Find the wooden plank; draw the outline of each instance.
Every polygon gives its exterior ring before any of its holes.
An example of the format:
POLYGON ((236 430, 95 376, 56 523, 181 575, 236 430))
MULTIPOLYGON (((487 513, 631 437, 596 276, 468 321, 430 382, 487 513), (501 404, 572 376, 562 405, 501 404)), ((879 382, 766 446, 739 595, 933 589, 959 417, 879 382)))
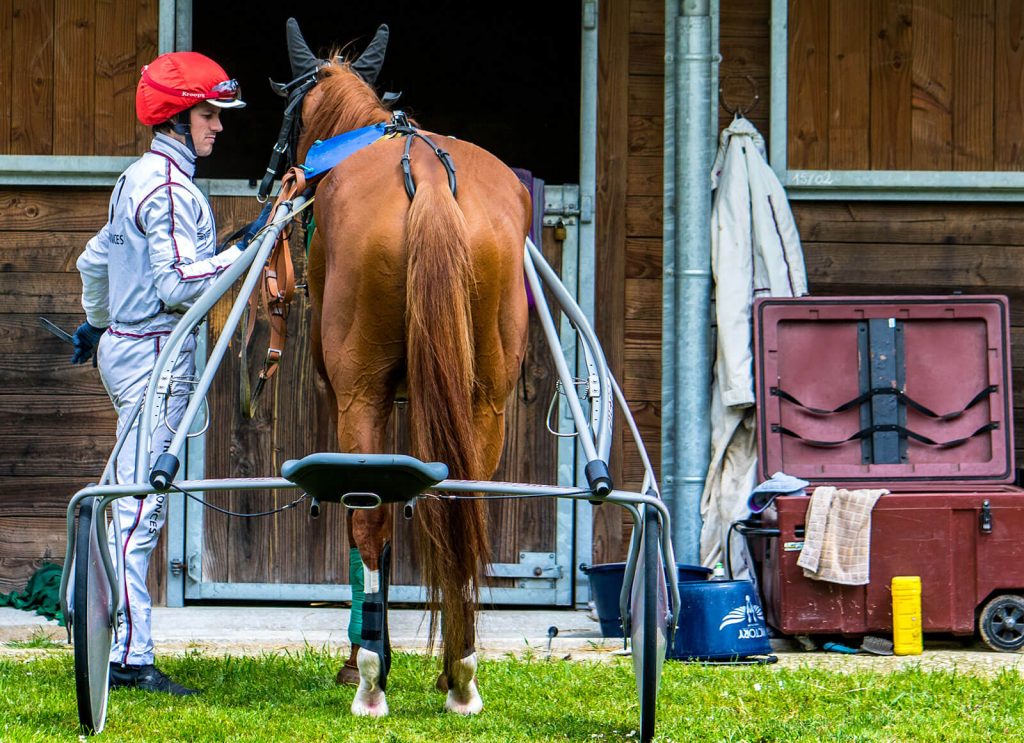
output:
POLYGON ((11 309, 20 314, 74 313, 81 310, 81 282, 78 274, 64 273, 42 273, 33 275, 20 273, 0 273, 0 296, 4 296, 11 309))
POLYGON ((62 395, 56 394, 40 395, 10 394, 5 392, 0 398, 0 430, 16 432, 20 436, 52 437, 56 438, 109 436, 116 429, 117 417, 109 399, 98 395, 62 395))
POLYGON ((7 272, 67 272, 76 271, 75 262, 82 252, 87 241, 93 236, 93 232, 70 232, 58 231, 50 232, 43 236, 39 232, 21 231, 0 231, 0 270, 7 272))
POLYGON ((624 4, 630 5, 630 10, 628 32, 632 35, 642 34, 647 35, 664 35, 664 6, 658 7, 658 2, 641 2, 633 0, 624 4))
POLYGON ((829 0, 789 0, 789 35, 788 89, 787 93, 788 149, 787 159, 790 169, 824 169, 828 167, 829 124, 828 109, 829 57, 829 0))
POLYGON ((83 437, 77 432, 65 430, 53 430, 44 438, 37 435, 25 435, 10 433, 0 433, 0 452, 4 452, 5 457, 0 463, 0 477, 46 477, 58 472, 65 476, 80 478, 83 483, 98 481, 116 439, 112 429, 109 436, 83 437))
MULTIPOLYGON (((722 37, 719 42, 722 59, 719 70, 719 76, 720 80, 725 78, 727 74, 751 75, 757 79, 768 80, 771 74, 770 67, 770 44, 767 37, 722 37)), ((767 100, 763 90, 759 90, 761 97, 766 99, 762 103, 767 107, 767 100)))
POLYGON ((52 394, 77 396, 106 395, 97 371, 90 365, 72 365, 70 361, 71 349, 66 345, 60 349, 48 352, 39 352, 32 348, 18 352, 10 356, 0 357, 0 386, 6 395, 52 394))
MULTIPOLYGON (((660 437, 661 421, 660 403, 650 402, 643 402, 635 403, 631 401, 629 407, 634 420, 647 447, 647 453, 651 460, 655 473, 660 473, 660 448, 658 441, 660 437)), ((644 471, 641 458, 635 446, 627 445, 624 452, 624 463, 623 470, 625 481, 637 483, 637 488, 642 481, 644 471)))
POLYGON ((50 519, 63 525, 69 500, 74 494, 87 485, 88 481, 81 478, 51 474, 37 477, 0 477, 0 492, 4 493, 0 501, 0 522, 9 517, 50 519))
POLYGON ((79 230, 95 233, 104 225, 110 193, 109 189, 101 190, 76 189, 72 191, 53 189, 20 189, 5 187, 0 189, 0 224, 5 231, 14 230, 39 231, 43 232, 79 230))
POLYGON ((6 153, 11 152, 11 131, 13 80, 15 63, 13 55, 13 40, 12 36, 13 20, 13 0, 0 0, 0 94, 0 152, 6 153))
POLYGON ((626 368, 622 384, 623 394, 630 403, 638 403, 646 401, 661 401, 661 334, 647 332, 647 325, 639 322, 636 327, 632 322, 626 321, 625 351, 626 368))
POLYGON ((913 21, 915 29, 912 41, 912 88, 911 92, 912 144, 911 167, 918 170, 950 170, 952 166, 952 110, 954 49, 953 36, 954 0, 913 0, 913 21))
POLYGON ((663 201, 661 196, 627 196, 626 201, 625 226, 627 235, 631 237, 662 237, 663 201))
POLYGON ((12 42, 10 52, 16 74, 12 74, 10 154, 48 155, 53 153, 53 118, 54 112, 53 53, 54 0, 13 0, 12 42))
POLYGON ((47 544, 43 551, 51 553, 42 557, 0 557, 0 593, 9 593, 13 591, 23 591, 32 575, 40 569, 44 563, 51 562, 63 565, 63 551, 58 549, 59 543, 53 542, 47 544))
POLYGON ((911 83, 912 27, 910 3, 906 0, 872 0, 871 97, 870 136, 871 168, 878 170, 898 170, 910 168, 912 154, 911 83))
POLYGON ((663 156, 664 128, 664 120, 662 116, 654 117, 629 115, 628 120, 628 152, 630 156, 663 156))
POLYGON ((627 169, 627 187, 626 191, 628 196, 660 196, 663 191, 663 158, 656 157, 632 156, 628 158, 627 169))
POLYGON ((832 0, 829 27, 830 37, 828 147, 830 169, 865 169, 869 168, 870 56, 870 9, 868 5, 832 0))
MULTIPOLYGON (((611 372, 619 377, 624 365, 622 338, 624 315, 624 247, 628 231, 626 179, 629 116, 663 115, 663 82, 656 78, 628 75, 630 18, 628 3, 600 3, 599 8, 598 34, 597 208, 596 225, 598 262, 595 280, 595 293, 598 298, 595 329, 602 342, 611 372)), ((593 521, 594 559, 621 548, 621 530, 612 509, 595 509, 593 521)), ((616 461, 622 448, 622 427, 616 427, 612 447, 612 461, 616 461)), ((612 478, 620 474, 613 468, 612 478)))
POLYGON ((739 38, 769 38, 770 32, 771 4, 765 0, 732 0, 721 4, 719 31, 722 38, 732 37, 739 38))
MULTIPOLYGON (((134 45, 135 53, 135 63, 132 78, 132 99, 134 102, 134 86, 137 81, 142 67, 154 60, 158 54, 159 18, 159 0, 136 0, 135 4, 136 10, 135 41, 134 45)), ((132 118, 135 134, 135 152, 142 153, 148 148, 152 138, 152 134, 150 128, 139 123, 133 113, 132 118)))
POLYGON ((135 120, 134 100, 139 68, 136 64, 135 34, 138 4, 132 0, 96 0, 97 28, 103 29, 103 43, 96 48, 95 111, 95 142, 96 154, 109 155, 132 155, 138 152, 135 139, 135 120))
POLYGON ((629 37, 629 75, 648 76, 663 78, 665 69, 664 46, 664 34, 645 34, 631 33, 629 37))
POLYGON ((793 202, 792 207, 798 229, 804 241, 870 243, 875 242, 960 245, 1021 245, 1024 229, 1024 206, 1015 204, 889 203, 854 202, 793 202))
POLYGON ((1000 246, 962 246, 889 244, 885 243, 865 244, 804 242, 805 259, 812 295, 828 284, 837 290, 868 294, 901 293, 949 293, 956 290, 977 293, 1018 293, 1024 291, 1024 278, 1017 269, 1024 257, 1024 249, 1000 246))
POLYGON ((626 242, 626 255, 625 278, 660 278, 662 274, 663 248, 662 240, 658 238, 628 238, 626 242))
POLYGON ((1024 47, 1020 40, 1024 37, 1024 0, 1000 0, 995 5, 994 74, 994 166, 996 170, 1018 171, 1024 168, 1024 149, 1021 142, 1020 132, 1024 129, 1024 47))
MULTIPOLYGON (((663 79, 649 76, 631 75, 628 79, 628 115, 640 115, 661 117, 664 113, 664 84, 663 79)), ((626 60, 622 60, 622 64, 626 65, 626 60)), ((599 99, 601 86, 599 81, 599 99)))
POLYGON ((94 155, 94 96, 96 33, 96 0, 63 0, 56 4, 54 58, 53 70, 56 94, 54 98, 53 154, 94 155))
MULTIPOLYGON (((628 324, 632 321, 653 321, 660 324, 662 303, 662 288, 661 281, 657 279, 625 279, 625 318, 628 324)), ((637 328, 640 326, 631 326, 637 328)))
POLYGON ((952 166, 954 170, 991 170, 994 166, 994 126, 993 115, 994 97, 993 70, 995 9, 993 0, 962 0, 954 3, 954 20, 953 107, 953 151, 952 166))

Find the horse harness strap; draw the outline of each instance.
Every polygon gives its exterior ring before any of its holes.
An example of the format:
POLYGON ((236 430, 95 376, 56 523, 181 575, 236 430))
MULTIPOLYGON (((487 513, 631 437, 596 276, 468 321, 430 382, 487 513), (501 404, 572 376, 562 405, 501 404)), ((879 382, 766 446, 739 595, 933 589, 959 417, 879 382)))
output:
MULTIPOLYGON (((242 399, 243 413, 251 418, 255 413, 255 404, 266 382, 273 377, 279 367, 287 336, 287 319, 289 306, 294 296, 296 284, 287 230, 282 229, 272 251, 263 267, 261 282, 249 298, 246 334, 242 344, 242 399), (270 338, 266 356, 252 393, 248 394, 248 370, 245 362, 246 350, 255 327, 257 304, 261 305, 268 318, 270 327, 270 338)), ((281 204, 292 199, 306 189, 306 180, 300 168, 291 168, 283 176, 279 193, 271 213, 275 214, 281 204)))
POLYGON ((414 138, 418 138, 429 146, 445 168, 448 179, 448 184, 453 196, 457 196, 456 170, 450 154, 445 150, 438 146, 428 137, 407 123, 404 116, 401 112, 396 112, 395 122, 387 128, 388 133, 394 136, 405 136, 406 138, 401 164, 405 189, 410 201, 415 196, 416 188, 411 171, 411 148, 414 138))

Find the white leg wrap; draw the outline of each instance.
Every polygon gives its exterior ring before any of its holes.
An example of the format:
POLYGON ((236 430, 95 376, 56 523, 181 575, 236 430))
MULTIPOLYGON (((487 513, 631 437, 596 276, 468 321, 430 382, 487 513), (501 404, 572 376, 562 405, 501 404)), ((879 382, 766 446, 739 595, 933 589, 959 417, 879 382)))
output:
POLYGON ((357 655, 357 661, 360 677, 360 682, 351 706, 352 715, 363 716, 382 717, 387 715, 389 711, 384 691, 380 687, 379 682, 382 669, 382 658, 376 653, 361 647, 357 655))
POLYGON ((450 670, 451 675, 450 686, 445 704, 445 708, 450 711, 465 715, 479 714, 483 707, 482 699, 478 691, 475 676, 478 664, 476 654, 474 653, 456 662, 450 670))
POLYGON ((380 570, 369 570, 364 563, 363 567, 364 581, 364 593, 368 594, 372 594, 380 592, 380 570))

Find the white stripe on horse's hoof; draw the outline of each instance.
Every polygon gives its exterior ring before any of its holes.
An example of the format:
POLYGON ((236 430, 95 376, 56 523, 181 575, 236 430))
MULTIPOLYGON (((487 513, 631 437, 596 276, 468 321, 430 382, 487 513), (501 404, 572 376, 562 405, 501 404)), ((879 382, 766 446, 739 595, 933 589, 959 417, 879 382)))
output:
POLYGON ((482 711, 483 703, 476 684, 475 675, 477 668, 477 660, 474 653, 456 662, 451 669, 450 685, 445 704, 446 710, 464 715, 475 715, 482 711))
POLYGON ((351 706, 352 715, 361 716, 382 717, 387 715, 389 711, 385 694, 379 685, 382 668, 381 659, 378 654, 361 647, 357 655, 357 663, 360 674, 360 681, 351 706))

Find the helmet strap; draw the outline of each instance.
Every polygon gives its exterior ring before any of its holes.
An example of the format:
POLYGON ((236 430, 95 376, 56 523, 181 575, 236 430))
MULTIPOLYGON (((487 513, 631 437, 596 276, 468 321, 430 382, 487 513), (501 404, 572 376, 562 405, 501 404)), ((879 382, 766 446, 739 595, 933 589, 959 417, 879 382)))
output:
POLYGON ((178 134, 184 136, 186 145, 194 157, 198 158, 191 133, 190 124, 191 119, 190 114, 191 109, 187 109, 178 113, 172 123, 173 131, 178 134))

